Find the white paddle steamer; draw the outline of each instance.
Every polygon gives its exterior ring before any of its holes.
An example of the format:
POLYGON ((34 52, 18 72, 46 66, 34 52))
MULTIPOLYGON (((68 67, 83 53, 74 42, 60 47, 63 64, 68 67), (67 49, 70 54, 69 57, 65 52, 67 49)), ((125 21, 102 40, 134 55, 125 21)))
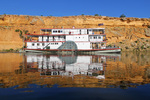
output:
POLYGON ((114 53, 121 52, 121 49, 118 47, 107 47, 106 44, 106 38, 105 29, 103 28, 90 28, 84 29, 86 28, 80 29, 73 28, 69 29, 65 29, 63 28, 61 29, 42 29, 40 30, 40 34, 27 34, 28 38, 29 37, 31 38, 25 41, 26 45, 26 48, 23 49, 26 51, 36 52, 51 51, 65 51, 82 52, 86 52, 103 53, 111 53, 116 52, 114 53))

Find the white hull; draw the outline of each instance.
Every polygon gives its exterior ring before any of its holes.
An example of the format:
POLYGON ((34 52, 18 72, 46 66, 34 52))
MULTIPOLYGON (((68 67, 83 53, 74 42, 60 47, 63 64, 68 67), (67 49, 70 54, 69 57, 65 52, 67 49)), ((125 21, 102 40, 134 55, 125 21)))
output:
MULTIPOLYGON (((83 53, 82 52, 85 54, 94 54, 107 53, 120 53, 121 51, 121 49, 119 48, 117 49, 107 49, 101 50, 103 49, 99 50, 82 50, 84 51, 80 50, 79 51, 79 52, 83 53)), ((24 51, 29 52, 49 52, 56 51, 61 52, 58 50, 46 50, 34 49, 36 50, 32 49, 27 49, 24 51)), ((65 52, 74 52, 70 50, 64 50, 66 51, 62 51, 65 52)), ((77 53, 78 51, 78 50, 76 51, 77 53)))
POLYGON ((99 51, 95 51, 95 53, 118 53, 122 51, 119 49, 115 49, 117 50, 105 50, 101 51, 103 50, 99 51))

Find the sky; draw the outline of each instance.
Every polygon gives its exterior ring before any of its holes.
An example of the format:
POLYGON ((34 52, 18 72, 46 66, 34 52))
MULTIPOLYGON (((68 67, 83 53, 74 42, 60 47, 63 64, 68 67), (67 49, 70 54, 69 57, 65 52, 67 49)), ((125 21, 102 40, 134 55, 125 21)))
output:
POLYGON ((149 18, 150 18, 150 0, 1 0, 0 3, 0 15, 5 14, 18 15, 22 15, 45 16, 70 16, 83 15, 81 14, 88 15, 93 15, 97 14, 102 16, 117 17, 121 17, 119 16, 123 14, 127 17, 149 18))

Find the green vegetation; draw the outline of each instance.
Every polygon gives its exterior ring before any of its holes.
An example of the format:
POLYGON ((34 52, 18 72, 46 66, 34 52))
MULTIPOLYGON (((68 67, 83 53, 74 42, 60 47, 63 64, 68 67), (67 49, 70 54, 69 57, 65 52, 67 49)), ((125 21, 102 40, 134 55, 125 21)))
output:
POLYGON ((96 16, 100 16, 97 14, 93 15, 96 16))
POLYGON ((137 43, 137 41, 134 42, 137 43))
POLYGON ((28 39, 30 38, 25 35, 30 33, 28 33, 28 30, 23 30, 23 31, 19 29, 16 29, 15 32, 19 32, 19 35, 23 42, 23 47, 22 45, 23 49, 25 46, 24 42, 27 38, 28 39))
POLYGON ((80 14, 83 16, 84 16, 84 14, 80 14))
POLYGON ((143 46, 142 44, 141 49, 144 49, 144 45, 143 46))
POLYGON ((150 25, 146 26, 149 28, 150 28, 150 25))
POLYGON ((127 46, 124 48, 129 49, 129 47, 127 46))
POLYGON ((25 39, 26 38, 25 35, 28 34, 28 30, 23 30, 23 31, 19 29, 16 29, 15 32, 19 32, 19 35, 21 39, 25 39))
POLYGON ((123 14, 119 16, 121 17, 119 18, 123 18, 127 17, 123 14))
POLYGON ((148 40, 145 41, 148 42, 148 40))
POLYGON ((15 49, 9 48, 11 49, 4 49, 0 52, 19 52, 20 49, 15 49))
POLYGON ((109 43, 108 47, 112 47, 111 43, 110 45, 109 43))
POLYGON ((11 49, 8 50, 13 51, 12 47, 11 49))
POLYGON ((100 16, 102 15, 96 14, 93 16, 100 16))

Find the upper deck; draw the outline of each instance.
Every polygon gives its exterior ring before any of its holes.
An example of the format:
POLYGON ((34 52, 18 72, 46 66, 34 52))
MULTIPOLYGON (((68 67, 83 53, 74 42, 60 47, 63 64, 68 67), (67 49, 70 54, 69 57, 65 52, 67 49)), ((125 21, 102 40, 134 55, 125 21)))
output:
POLYGON ((59 29, 42 29, 40 30, 40 34, 28 34, 26 35, 35 36, 55 36, 70 35, 105 35, 105 29, 103 28, 91 28, 85 29, 87 28, 80 29, 74 28, 70 29, 72 28, 68 29, 70 28, 66 29, 63 28, 59 29))

